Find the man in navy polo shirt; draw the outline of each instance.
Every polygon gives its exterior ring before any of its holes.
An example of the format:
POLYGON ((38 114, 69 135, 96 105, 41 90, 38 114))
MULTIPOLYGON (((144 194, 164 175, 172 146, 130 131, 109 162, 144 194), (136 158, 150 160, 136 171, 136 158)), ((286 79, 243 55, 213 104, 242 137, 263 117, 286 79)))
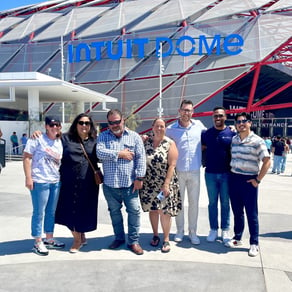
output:
POLYGON ((213 120, 214 126, 206 131, 202 133, 202 149, 205 150, 205 180, 208 194, 209 202, 208 208, 210 229, 209 235, 207 237, 207 242, 213 242, 217 239, 219 226, 218 221, 218 199, 220 199, 221 209, 221 216, 220 225, 222 232, 222 239, 224 243, 230 240, 229 234, 230 222, 229 184, 230 166, 231 154, 230 149, 232 138, 236 133, 227 126, 225 125, 226 117, 226 111, 224 107, 217 106, 213 110, 213 120))

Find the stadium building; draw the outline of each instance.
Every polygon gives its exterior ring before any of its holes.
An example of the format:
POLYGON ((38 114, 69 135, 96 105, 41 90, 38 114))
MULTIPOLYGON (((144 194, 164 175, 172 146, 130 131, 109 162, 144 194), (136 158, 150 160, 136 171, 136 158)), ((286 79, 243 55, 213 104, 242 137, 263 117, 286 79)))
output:
POLYGON ((169 123, 177 117, 179 104, 185 98, 194 102, 194 117, 201 119, 207 126, 211 125, 210 114, 215 105, 224 105, 228 110, 230 124, 234 114, 244 110, 252 113, 255 130, 263 136, 281 135, 292 136, 292 25, 292 0, 149 0, 112 1, 90 0, 52 0, 0 12, 0 120, 39 121, 45 114, 57 114, 66 122, 70 122, 76 114, 83 111, 89 112, 102 127, 106 125, 106 112, 108 108, 118 108, 125 113, 129 124, 139 132, 148 131, 155 116, 163 116, 169 123))

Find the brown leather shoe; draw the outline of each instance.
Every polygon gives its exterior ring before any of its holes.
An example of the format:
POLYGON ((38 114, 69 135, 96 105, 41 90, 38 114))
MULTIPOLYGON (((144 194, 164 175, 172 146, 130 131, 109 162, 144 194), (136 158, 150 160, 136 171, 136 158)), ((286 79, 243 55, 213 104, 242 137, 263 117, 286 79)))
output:
POLYGON ((125 243, 125 240, 115 240, 109 245, 109 249, 116 249, 120 247, 121 245, 125 243))
POLYGON ((129 245, 128 243, 128 248, 137 255, 142 255, 144 252, 142 248, 139 244, 135 244, 129 245))

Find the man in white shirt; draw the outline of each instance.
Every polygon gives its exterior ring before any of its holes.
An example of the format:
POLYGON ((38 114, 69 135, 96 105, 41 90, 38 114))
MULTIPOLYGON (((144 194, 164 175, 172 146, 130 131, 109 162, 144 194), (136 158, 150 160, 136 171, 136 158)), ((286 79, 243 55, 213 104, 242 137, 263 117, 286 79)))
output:
POLYGON ((179 181, 182 203, 182 209, 176 218, 177 232, 174 239, 177 243, 183 241, 184 231, 184 207, 183 209, 185 194, 185 189, 187 189, 189 206, 188 207, 188 223, 189 237, 192 243, 196 245, 200 244, 200 240, 197 235, 197 224, 199 205, 200 181, 200 171, 202 154, 201 143, 201 134, 206 128, 201 121, 191 119, 193 112, 193 104, 191 100, 183 100, 179 110, 180 117, 177 121, 167 127, 166 131, 166 135, 175 141, 179 154, 176 167, 179 181))

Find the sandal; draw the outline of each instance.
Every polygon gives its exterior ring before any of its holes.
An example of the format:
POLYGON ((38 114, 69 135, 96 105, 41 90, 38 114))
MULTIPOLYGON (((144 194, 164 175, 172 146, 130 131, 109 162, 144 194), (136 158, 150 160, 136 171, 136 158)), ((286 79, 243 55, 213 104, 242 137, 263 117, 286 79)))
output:
POLYGON ((161 252, 166 253, 168 253, 170 250, 170 245, 168 241, 165 241, 165 243, 164 241, 161 249, 161 252))
POLYGON ((158 246, 160 242, 160 238, 157 236, 153 236, 152 241, 150 243, 151 246, 156 247, 158 246))

